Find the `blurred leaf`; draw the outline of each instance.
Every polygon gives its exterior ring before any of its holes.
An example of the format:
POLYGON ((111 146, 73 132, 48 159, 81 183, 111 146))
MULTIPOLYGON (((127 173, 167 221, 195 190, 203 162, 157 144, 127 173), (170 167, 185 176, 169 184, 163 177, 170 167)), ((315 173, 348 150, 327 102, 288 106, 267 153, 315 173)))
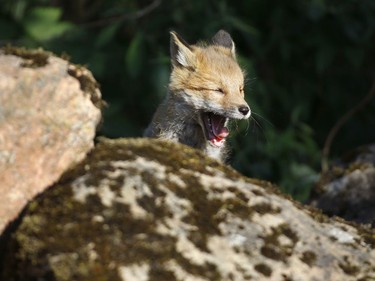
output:
POLYGON ((43 22, 48 22, 52 23, 57 21, 59 20, 62 13, 61 9, 60 8, 52 7, 37 7, 32 9, 29 15, 30 17, 43 22))
POLYGON ((310 191, 314 184, 318 181, 319 177, 319 173, 315 172, 308 164, 293 162, 288 164, 288 169, 289 170, 285 171, 285 175, 284 179, 281 183, 281 187, 284 193, 292 194, 294 198, 300 201, 305 201, 309 198, 310 191))
POLYGON ((24 17, 26 10, 28 2, 27 0, 20 0, 14 2, 11 8, 11 12, 13 16, 16 21, 20 21, 24 17))
POLYGON ((97 49, 101 48, 106 45, 110 43, 114 38, 116 34, 116 33, 121 25, 119 24, 112 24, 108 26, 103 28, 98 35, 95 42, 95 46, 97 49))
POLYGON ((23 23, 23 25, 27 33, 34 39, 38 41, 45 41, 50 40, 56 37, 61 35, 73 27, 73 25, 67 22, 59 22, 60 17, 62 12, 60 8, 50 7, 37 7, 33 8, 23 23))
POLYGON ((141 33, 137 33, 136 35, 131 42, 126 52, 125 57, 126 70, 132 77, 136 77, 139 73, 141 69, 142 63, 143 50, 142 46, 143 42, 143 36, 141 33))
POLYGON ((93 51, 91 55, 88 62, 89 64, 89 69, 98 77, 103 77, 104 73, 109 70, 105 67, 109 56, 111 55, 107 53, 102 51, 93 51))

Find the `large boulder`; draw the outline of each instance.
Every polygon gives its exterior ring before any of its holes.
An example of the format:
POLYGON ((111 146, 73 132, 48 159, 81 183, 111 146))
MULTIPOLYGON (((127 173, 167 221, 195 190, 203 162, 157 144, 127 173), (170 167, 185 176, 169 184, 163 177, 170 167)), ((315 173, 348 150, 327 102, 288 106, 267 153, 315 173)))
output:
POLYGON ((328 215, 333 215, 342 217, 348 220, 372 225, 375 228, 375 143, 357 148, 332 164, 328 171, 324 172, 321 177, 314 190, 311 201, 312 205, 322 210, 328 215))
POLYGON ((0 49, 0 195, 0 233, 4 230, 5 226, 15 218, 30 199, 58 180, 62 173, 68 168, 82 160, 93 147, 93 141, 97 126, 101 118, 101 102, 98 87, 90 72, 42 50, 30 50, 9 47, 0 49))
POLYGON ((3 271, 0 275, 0 279, 8 281, 23 280, 63 281, 67 280, 156 281, 206 281, 283 280, 301 280, 305 281, 322 280, 375 280, 375 233, 366 228, 349 224, 341 220, 329 218, 312 209, 306 209, 299 204, 281 195, 268 183, 246 178, 232 169, 204 156, 201 152, 182 145, 158 140, 138 139, 120 139, 116 140, 102 140, 83 162, 63 175, 59 182, 46 191, 28 206, 16 230, 8 242, 3 261, 3 271))

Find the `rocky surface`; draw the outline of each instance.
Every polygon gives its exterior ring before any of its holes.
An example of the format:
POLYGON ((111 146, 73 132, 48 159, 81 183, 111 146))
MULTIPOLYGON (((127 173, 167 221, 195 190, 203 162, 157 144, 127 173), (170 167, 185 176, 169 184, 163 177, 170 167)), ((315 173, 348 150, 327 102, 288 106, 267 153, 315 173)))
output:
POLYGON ((311 202, 312 205, 321 209, 328 215, 334 215, 342 217, 348 220, 366 224, 370 224, 375 228, 375 144, 358 148, 345 156, 340 160, 333 163, 329 170, 323 174, 314 191, 311 202))
POLYGON ((72 65, 68 62, 49 53, 39 50, 29 50, 13 48, 0 49, 0 194, 0 234, 7 224, 15 218, 30 199, 56 181, 67 168, 82 160, 93 146, 93 141, 97 126, 101 118, 100 105, 100 93, 96 83, 91 74, 84 68, 72 65))
POLYGON ((28 207, 11 239, 7 243, 0 279, 9 281, 20 280, 37 280, 60 281, 64 280, 159 281, 200 281, 286 280, 314 281, 319 280, 375 280, 375 233, 368 229, 326 217, 311 209, 307 209, 277 193, 269 183, 244 178, 233 170, 205 157, 202 153, 179 144, 147 139, 123 139, 119 140, 102 140, 83 162, 65 174, 60 181, 46 191, 28 207))

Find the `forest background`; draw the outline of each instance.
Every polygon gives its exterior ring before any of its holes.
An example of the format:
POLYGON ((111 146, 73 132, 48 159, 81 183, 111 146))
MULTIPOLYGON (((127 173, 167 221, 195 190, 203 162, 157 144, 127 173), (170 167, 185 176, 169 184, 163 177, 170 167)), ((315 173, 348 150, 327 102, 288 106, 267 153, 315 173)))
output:
POLYGON ((170 70, 169 47, 169 30, 176 30, 190 43, 211 38, 220 28, 229 31, 235 42, 240 64, 247 71, 246 97, 254 113, 250 122, 242 121, 232 125, 231 145, 233 149, 230 164, 245 175, 272 181, 280 186, 283 191, 302 201, 308 198, 311 188, 319 178, 323 161, 331 161, 358 146, 375 142, 375 100, 370 90, 375 79, 375 0, 292 0, 288 1, 266 0, 244 0, 240 1, 218 0, 106 0, 1 0, 0 5, 0 46, 10 45, 45 49, 64 56, 68 55, 73 63, 85 65, 91 70, 100 84, 103 97, 109 105, 104 112, 104 123, 98 134, 113 138, 141 136, 157 106, 166 94, 170 70), (355 110, 342 127, 337 126, 350 110, 355 110), (338 129, 331 145, 327 145, 327 137, 338 129))

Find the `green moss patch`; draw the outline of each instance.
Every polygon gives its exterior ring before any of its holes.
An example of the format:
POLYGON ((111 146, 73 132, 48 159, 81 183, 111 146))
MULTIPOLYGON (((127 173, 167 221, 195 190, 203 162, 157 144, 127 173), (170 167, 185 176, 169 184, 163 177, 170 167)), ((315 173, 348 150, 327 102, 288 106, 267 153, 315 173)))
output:
POLYGON ((305 251, 304 253, 303 251, 301 258, 300 256, 300 260, 311 267, 312 266, 315 264, 316 260, 317 257, 315 253, 311 251, 305 251))
POLYGON ((354 276, 359 272, 359 268, 358 266, 351 263, 349 259, 349 257, 345 256, 344 258, 344 262, 339 263, 339 266, 346 274, 354 276))
POLYGON ((251 207, 253 210, 261 215, 268 214, 279 214, 281 211, 281 209, 270 204, 265 202, 261 202, 263 203, 259 203, 252 206, 251 207))
POLYGON ((272 274, 272 270, 268 265, 263 263, 259 263, 254 266, 254 269, 263 275, 267 277, 270 277, 272 274))
POLYGON ((86 93, 90 95, 92 103, 97 107, 97 108, 102 109, 106 104, 100 97, 97 92, 97 91, 100 87, 99 83, 90 75, 89 76, 88 71, 85 67, 78 65, 70 65, 68 69, 68 74, 73 77, 79 81, 81 90, 86 93))
POLYGON ((287 224, 283 224, 279 226, 272 228, 272 232, 268 235, 262 236, 264 240, 264 244, 261 248, 261 254, 266 257, 270 259, 285 262, 287 262, 288 257, 292 255, 295 245, 298 240, 298 236, 287 224), (279 239, 280 235, 283 235, 289 239, 291 242, 285 245, 280 243, 279 239))
POLYGON ((23 59, 23 63, 20 65, 23 67, 33 68, 37 68, 45 66, 48 62, 48 58, 53 54, 42 49, 28 49, 21 47, 7 46, 0 49, 5 55, 13 55, 19 57, 23 59))

